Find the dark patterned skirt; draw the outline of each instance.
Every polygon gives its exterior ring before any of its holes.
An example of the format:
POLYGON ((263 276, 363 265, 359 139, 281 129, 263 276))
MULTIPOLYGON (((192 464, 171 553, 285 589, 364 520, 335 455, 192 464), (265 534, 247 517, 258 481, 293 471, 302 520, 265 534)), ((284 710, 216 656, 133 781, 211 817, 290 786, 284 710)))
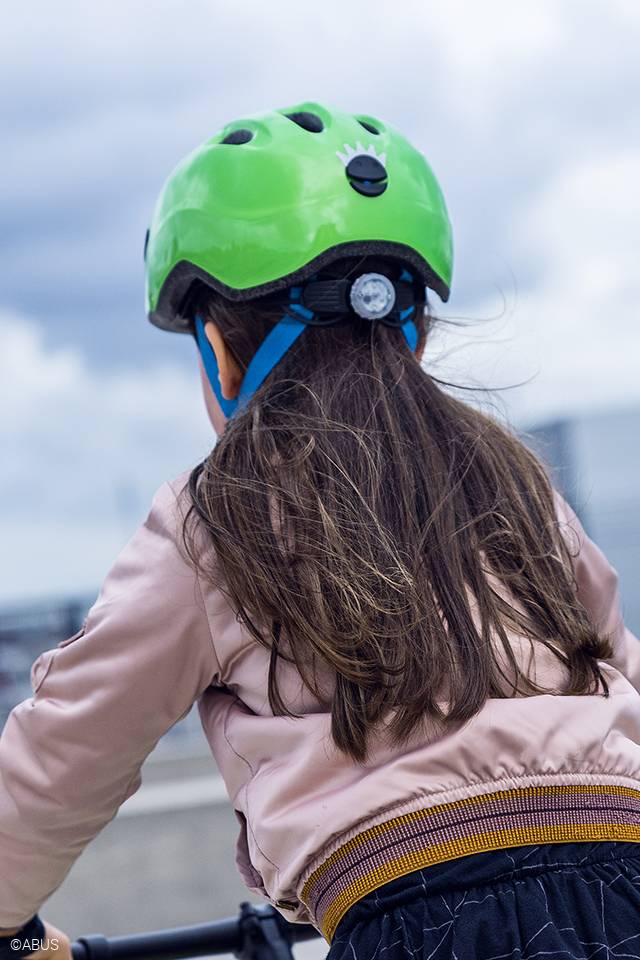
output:
POLYGON ((601 841, 528 845, 466 856, 426 867, 395 879, 363 897, 341 917, 326 960, 490 960, 604 960, 640 958, 640 843, 601 841))

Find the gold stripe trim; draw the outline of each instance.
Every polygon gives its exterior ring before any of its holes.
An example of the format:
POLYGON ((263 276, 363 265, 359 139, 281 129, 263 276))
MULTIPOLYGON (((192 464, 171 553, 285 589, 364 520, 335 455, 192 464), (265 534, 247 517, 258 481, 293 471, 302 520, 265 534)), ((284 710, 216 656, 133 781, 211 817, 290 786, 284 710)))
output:
POLYGON ((494 834, 475 835, 473 843, 461 841, 449 842, 393 860, 350 885, 332 902, 326 911, 321 928, 324 936, 330 944, 340 921, 350 907, 368 893, 392 880, 426 866, 474 853, 488 852, 509 847, 529 844, 577 841, 607 840, 640 842, 640 826, 592 825, 576 825, 572 826, 515 829, 494 834))
POLYGON ((467 806, 486 804, 494 800, 502 800, 519 796, 537 796, 551 794, 603 793, 618 795, 640 800, 640 790, 614 785, 595 785, 591 784, 579 785, 570 784, 565 786, 538 786, 493 792, 420 809, 385 821, 361 832, 334 851, 309 877, 305 883, 301 895, 305 900, 315 884, 333 864, 347 853, 376 836, 389 831, 399 825, 439 814, 443 811, 461 809, 467 806))
MULTIPOLYGON (((494 832, 488 832, 430 846, 427 850, 413 852, 392 860, 355 881, 339 894, 326 910, 321 927, 323 933, 329 944, 341 918, 352 905, 368 893, 391 880, 426 866, 474 853, 487 852, 507 847, 546 842, 556 842, 605 840, 640 842, 640 825, 591 824, 585 824, 516 828, 494 832)), ((426 818, 447 810, 457 810, 471 806, 486 805, 493 800, 502 800, 519 796, 542 796, 552 794, 612 794, 640 800, 640 790, 614 785, 593 784, 577 785, 568 784, 561 786, 542 786, 500 791, 433 806, 396 817, 363 831, 340 847, 312 873, 304 885, 300 898, 304 902, 308 901, 310 891, 336 861, 374 837, 387 832, 402 824, 426 818)))

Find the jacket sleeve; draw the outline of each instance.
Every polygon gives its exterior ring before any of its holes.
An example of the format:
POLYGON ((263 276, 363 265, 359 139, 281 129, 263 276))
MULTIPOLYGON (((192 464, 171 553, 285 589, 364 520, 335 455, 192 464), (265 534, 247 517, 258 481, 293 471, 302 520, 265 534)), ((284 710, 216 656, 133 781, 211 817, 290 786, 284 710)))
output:
POLYGON ((629 680, 636 690, 640 693, 640 641, 625 625, 621 608, 618 573, 601 550, 587 535, 577 515, 560 494, 555 490, 557 510, 562 532, 572 553, 579 598, 591 616, 594 623, 601 632, 611 635, 615 655, 607 660, 629 680))
POLYGON ((178 547, 177 500, 171 484, 164 484, 155 495, 149 515, 118 557, 80 631, 37 657, 31 668, 32 697, 13 707, 0 737, 0 928, 18 927, 27 921, 59 886, 86 845, 113 819, 122 803, 137 791, 141 783, 140 766, 162 736, 186 714, 208 685, 219 683, 219 668, 197 576, 178 547))

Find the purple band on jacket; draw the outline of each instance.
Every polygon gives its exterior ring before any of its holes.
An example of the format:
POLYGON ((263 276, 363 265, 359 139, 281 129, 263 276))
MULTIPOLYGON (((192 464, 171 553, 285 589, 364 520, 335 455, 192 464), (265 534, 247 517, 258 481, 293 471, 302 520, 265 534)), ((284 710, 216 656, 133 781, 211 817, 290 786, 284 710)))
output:
POLYGON ((432 864, 476 853, 529 844, 607 840, 640 842, 640 790, 613 785, 586 784, 508 790, 434 806, 391 819, 362 832, 339 848, 309 877, 300 896, 330 944, 340 920, 351 906, 369 892, 398 877, 432 864))

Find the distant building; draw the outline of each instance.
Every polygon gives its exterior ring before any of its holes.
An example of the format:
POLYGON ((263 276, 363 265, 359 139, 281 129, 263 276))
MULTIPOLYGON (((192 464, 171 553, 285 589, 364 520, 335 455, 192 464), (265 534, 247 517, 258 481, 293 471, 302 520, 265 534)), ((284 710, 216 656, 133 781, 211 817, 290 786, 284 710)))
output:
POLYGON ((619 574, 623 613, 628 628, 640 637, 640 518, 640 407, 589 415, 537 425, 528 431, 535 447, 552 465, 557 484, 578 515, 588 534, 602 550, 619 574))
MULTIPOLYGON (((553 421, 531 427, 523 437, 550 466, 554 481, 579 516, 587 532, 600 547, 619 573, 625 619, 630 629, 640 636, 640 592, 637 588, 640 571, 640 470, 640 408, 553 421)), ((0 609, 0 725, 14 704, 31 696, 30 666, 39 653, 78 631, 95 596, 86 596, 0 609)), ((176 742, 201 739, 199 719, 195 709, 163 739, 176 742)))
POLYGON ((40 652, 54 645, 60 640, 70 636, 78 630, 94 597, 78 597, 68 600, 43 601, 4 607, 0 612, 0 722, 4 722, 6 716, 13 705, 31 696, 30 677, 30 667, 40 652))
MULTIPOLYGON (((17 605, 0 609, 0 730, 13 706, 32 695, 30 677, 31 665, 41 652, 54 646, 61 640, 68 638, 79 630, 89 609, 96 599, 97 593, 66 599, 57 599, 17 605)), ((172 744, 177 747, 186 741, 194 745, 204 743, 199 717, 195 705, 188 715, 164 737, 161 753, 170 753, 172 744)))

